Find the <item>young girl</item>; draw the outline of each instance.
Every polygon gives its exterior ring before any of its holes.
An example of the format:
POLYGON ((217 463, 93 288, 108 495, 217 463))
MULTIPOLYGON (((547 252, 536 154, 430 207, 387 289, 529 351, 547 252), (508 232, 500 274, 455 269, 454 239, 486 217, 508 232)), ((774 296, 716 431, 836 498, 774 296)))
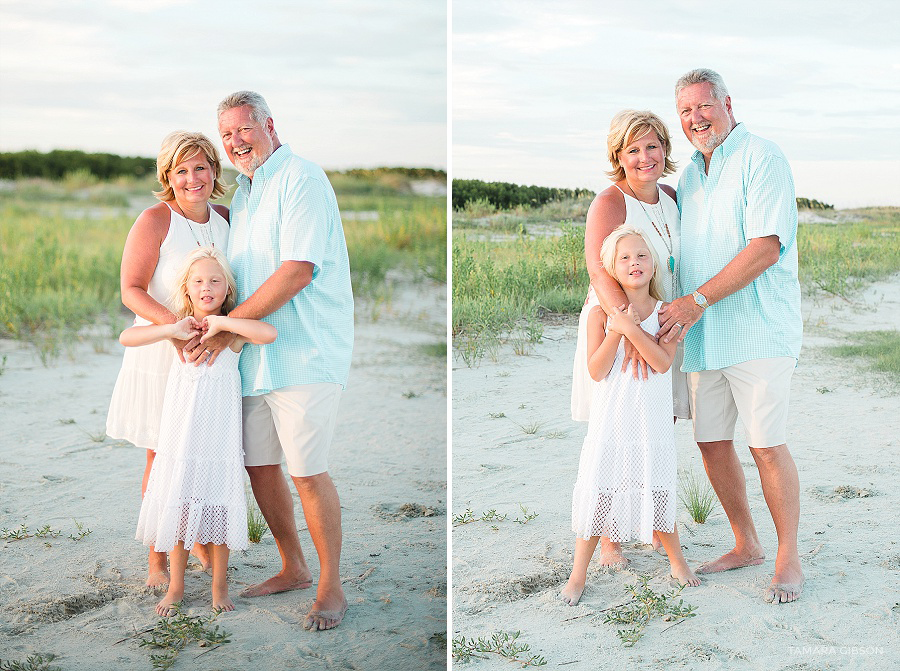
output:
POLYGON ((604 325, 604 311, 598 305, 589 312, 587 331, 587 365, 594 384, 588 432, 583 445, 573 497, 573 530, 577 534, 573 570, 560 596, 570 605, 577 604, 584 588, 589 563, 601 535, 617 543, 635 538, 649 545, 655 529, 669 557, 672 576, 682 584, 695 586, 701 583, 687 565, 680 547, 675 521, 676 454, 672 418, 672 389, 670 368, 675 352, 676 341, 668 344, 657 343, 653 335, 659 330, 658 311, 662 303, 657 274, 658 262, 654 251, 637 229, 622 224, 607 237, 601 248, 602 267, 620 284, 630 304, 615 308, 604 325), (620 372, 624 352, 623 337, 628 338, 656 373, 647 380, 635 380, 630 370, 620 372))
POLYGON ((120 342, 126 346, 148 345, 168 338, 186 340, 202 334, 201 343, 222 330, 238 334, 230 349, 224 350, 214 364, 197 366, 181 362, 174 352, 163 404, 159 443, 140 512, 136 538, 157 551, 170 553, 170 580, 167 593, 155 609, 160 616, 168 616, 183 596, 189 550, 195 543, 206 544, 211 558, 212 578, 212 605, 215 610, 234 610, 227 588, 227 564, 230 549, 241 550, 248 547, 241 439, 241 383, 237 365, 243 343, 265 344, 273 342, 278 334, 274 326, 264 322, 223 316, 235 305, 235 279, 224 255, 213 247, 202 247, 187 256, 170 303, 181 320, 174 324, 134 326, 121 333, 120 342))

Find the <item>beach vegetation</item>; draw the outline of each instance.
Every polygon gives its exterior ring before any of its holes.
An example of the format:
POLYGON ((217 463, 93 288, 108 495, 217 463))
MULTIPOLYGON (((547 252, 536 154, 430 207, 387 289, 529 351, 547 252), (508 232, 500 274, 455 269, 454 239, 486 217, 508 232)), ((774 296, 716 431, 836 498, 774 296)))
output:
MULTIPOLYGON (((157 202, 150 193, 158 188, 153 175, 100 176, 91 168, 79 168, 46 177, 19 177, 0 184, 0 337, 30 342, 45 366, 79 341, 96 342, 98 336, 117 338, 126 320, 119 289, 121 255, 126 236, 139 212, 157 202)), ((376 314, 390 305, 397 284, 428 282, 447 283, 447 228, 445 182, 421 196, 413 187, 418 179, 440 179, 440 170, 431 177, 387 169, 333 174, 349 254, 353 289, 363 313, 370 304, 376 314)), ((217 202, 229 205, 234 189, 217 202)))
POLYGON ((623 605, 612 608, 606 612, 604 622, 612 624, 632 625, 630 628, 616 630, 623 647, 632 647, 643 636, 646 625, 654 618, 658 617, 666 621, 681 621, 686 618, 695 616, 696 607, 683 602, 679 597, 684 585, 663 593, 657 593, 649 586, 650 576, 637 576, 637 582, 625 584, 625 591, 631 596, 631 600, 623 605))
POLYGON ((542 655, 531 654, 530 644, 518 641, 522 631, 508 632, 494 632, 488 637, 472 638, 468 639, 462 635, 455 637, 452 642, 452 655, 455 662, 467 663, 474 658, 481 659, 488 659, 487 655, 496 655, 511 662, 519 664, 521 668, 544 666, 548 663, 542 655))
POLYGON ((50 664, 57 656, 53 654, 34 654, 27 657, 25 661, 4 660, 0 658, 0 671, 62 671, 61 667, 50 664))
POLYGON ((528 511, 527 507, 520 503, 519 506, 523 516, 522 519, 518 517, 514 519, 514 522, 524 525, 538 517, 540 513, 534 513, 528 511))
POLYGON ((269 529, 265 519, 255 502, 253 497, 249 495, 247 503, 247 515, 248 537, 249 541, 253 543, 260 543, 262 539, 269 529))
POLYGON ((851 337, 857 342, 829 347, 828 351, 836 357, 857 359, 863 361, 866 369, 879 373, 885 374, 891 382, 900 384, 900 331, 894 330, 871 331, 855 332, 851 337))
POLYGON ((218 613, 207 616, 191 616, 182 612, 180 605, 176 603, 173 616, 159 619, 154 627, 137 635, 146 634, 139 641, 140 646, 163 650, 164 652, 150 655, 152 669, 159 671, 165 671, 173 666, 180 652, 191 643, 196 642, 201 647, 209 648, 209 652, 230 641, 230 634, 222 630, 214 623, 218 613))
POLYGON ((82 540, 92 533, 92 530, 88 528, 85 528, 83 524, 73 519, 77 529, 77 534, 71 534, 67 537, 74 541, 78 541, 82 540))
POLYGON ((694 522, 704 524, 714 509, 717 501, 717 497, 708 479, 697 477, 693 470, 682 472, 679 484, 679 498, 694 522))
MULTIPOLYGON (((474 214, 464 207, 454 210, 452 241, 452 334, 455 357, 467 366, 476 366, 486 357, 495 361, 503 344, 510 344, 518 355, 530 353, 530 345, 540 341, 543 333, 531 325, 541 325, 549 314, 577 315, 585 302, 589 281, 583 258, 584 219, 591 199, 570 197, 527 207, 521 205, 486 213, 486 207, 474 214)), ((805 293, 835 295, 849 301, 864 287, 895 274, 900 266, 900 208, 883 207, 836 211, 826 208, 819 211, 827 222, 799 224, 797 238, 801 284, 805 293)))

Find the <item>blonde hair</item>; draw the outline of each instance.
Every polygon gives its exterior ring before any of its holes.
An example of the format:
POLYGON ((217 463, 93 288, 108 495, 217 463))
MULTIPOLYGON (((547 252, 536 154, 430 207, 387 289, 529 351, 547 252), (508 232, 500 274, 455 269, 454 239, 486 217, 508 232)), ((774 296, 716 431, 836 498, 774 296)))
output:
POLYGON ((211 199, 221 198, 227 191, 227 187, 222 179, 222 168, 218 153, 211 141, 200 132, 174 131, 164 138, 157 159, 157 179, 163 189, 152 194, 163 202, 174 200, 174 193, 167 174, 177 165, 192 158, 202 152, 213 170, 214 174, 214 184, 211 199))
POLYGON ((671 158, 671 143, 668 130, 661 118, 649 111, 640 111, 628 109, 620 112, 613 117, 607 139, 608 159, 613 169, 606 173, 613 181, 618 182, 625 178, 625 172, 619 160, 619 154, 623 148, 642 138, 652 131, 656 133, 665 150, 664 176, 675 172, 676 164, 671 158))
POLYGON ((653 268, 649 289, 649 295, 658 300, 664 300, 658 271, 659 267, 659 260, 655 250, 640 230, 626 224, 622 224, 611 232, 605 239, 601 247, 600 256, 602 266, 609 276, 621 284, 621 280, 617 276, 615 272, 615 262, 618 242, 627 236, 638 236, 643 240, 650 252, 653 268))
POLYGON ((221 268, 225 277, 227 288, 226 297, 221 309, 222 315, 227 315, 234 307, 236 303, 236 283, 234 274, 224 254, 216 248, 207 246, 198 248, 185 257, 183 266, 176 279, 176 283, 170 298, 169 302, 179 319, 193 315, 194 307, 187 290, 187 285, 193 265, 198 261, 209 259, 217 262, 221 268))

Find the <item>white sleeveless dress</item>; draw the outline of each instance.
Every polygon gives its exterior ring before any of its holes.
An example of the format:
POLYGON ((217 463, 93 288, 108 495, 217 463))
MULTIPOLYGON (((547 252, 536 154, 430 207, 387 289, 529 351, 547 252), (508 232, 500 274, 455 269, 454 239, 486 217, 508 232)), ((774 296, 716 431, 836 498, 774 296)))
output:
MULTIPOLYGON (((671 409, 672 399, 671 371, 651 376, 648 381, 634 380, 630 370, 623 374, 620 369, 624 356, 624 345, 621 341, 609 375, 593 386, 588 431, 582 448, 572 504, 572 528, 579 538, 606 536, 616 543, 634 539, 650 544, 654 530, 674 532, 676 506, 676 452, 671 409)), ((658 330, 658 310, 661 302, 640 326, 653 336, 658 330)))
MULTIPOLYGON (((139 447, 155 450, 158 442, 160 417, 171 359, 175 356, 174 348, 167 340, 151 345, 125 348, 122 365, 112 395, 108 412, 106 433, 110 438, 124 439, 139 447)), ((172 209, 168 232, 159 250, 159 259, 148 288, 149 295, 158 302, 170 308, 169 299, 185 257, 201 243, 213 242, 217 249, 226 250, 230 225, 210 206, 210 217, 207 223, 190 222, 172 209)), ((133 325, 148 325, 149 321, 136 316, 133 325)))
MULTIPOLYGON (((677 265, 680 254, 680 216, 676 202, 662 190, 658 188, 658 204, 651 205, 642 203, 619 189, 624 197, 626 208, 625 224, 640 230, 654 249, 660 262, 659 270, 664 301, 668 302, 681 295, 681 288, 673 283, 673 277, 667 262, 669 252, 662 235, 666 235, 663 221, 667 223, 672 239, 672 254, 677 265), (651 220, 655 222, 660 231, 655 230, 651 220)), ((588 373, 586 359, 587 345, 586 341, 587 315, 592 307, 600 304, 593 287, 589 287, 587 301, 580 314, 575 356, 573 363, 573 382, 571 396, 571 413, 574 421, 588 421, 592 394, 593 381, 588 373)), ((679 343, 672 366, 673 402, 673 416, 686 419, 690 418, 689 393, 686 374, 681 371, 683 359, 683 343, 679 343)))
POLYGON ((179 540, 187 549, 195 543, 227 545, 230 550, 242 550, 248 548, 247 513, 244 486, 244 455, 242 447, 242 412, 241 383, 238 365, 240 355, 229 348, 222 351, 213 366, 185 364, 175 357, 172 362, 165 393, 158 446, 141 508, 136 538, 159 552, 170 552, 179 540))

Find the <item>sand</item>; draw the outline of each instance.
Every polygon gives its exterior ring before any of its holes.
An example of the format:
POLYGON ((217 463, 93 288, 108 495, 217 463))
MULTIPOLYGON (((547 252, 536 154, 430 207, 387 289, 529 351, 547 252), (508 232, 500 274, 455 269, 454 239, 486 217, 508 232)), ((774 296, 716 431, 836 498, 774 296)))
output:
MULTIPOLYGON (((452 532, 452 636, 483 637, 499 631, 521 631, 520 640, 549 662, 546 668, 587 669, 649 668, 791 670, 896 668, 900 645, 900 541, 897 537, 897 480, 900 473, 900 390, 847 359, 836 359, 825 352, 825 346, 847 342, 852 331, 900 328, 900 275, 876 285, 852 301, 804 297, 803 312, 806 324, 803 352, 792 382, 789 446, 798 466, 801 486, 800 552, 807 583, 800 602, 784 605, 765 604, 761 596, 772 575, 776 544, 774 528, 763 498, 755 465, 741 433, 735 439, 747 479, 751 509, 768 558, 763 565, 704 577, 701 587, 684 589, 682 599, 696 607, 696 616, 678 623, 653 620, 633 648, 622 647, 613 624, 603 623, 603 610, 628 601, 623 586, 646 574, 657 593, 672 588, 667 560, 641 544, 625 545, 630 567, 620 572, 606 572, 593 562, 581 603, 570 608, 557 597, 571 570, 574 537, 570 529, 572 491, 586 425, 571 421, 569 411, 570 380, 576 325, 571 318, 546 326, 544 340, 527 356, 515 356, 509 347, 472 370, 455 360, 453 371, 452 515, 492 510, 510 515, 504 522, 476 522, 455 527, 452 532), (540 516, 524 524, 514 522, 522 504, 540 516)), ((694 523, 680 505, 678 519, 684 554, 693 568, 728 551, 734 539, 720 506, 704 525, 694 523)), ((679 469, 692 469, 705 482, 701 461, 688 422, 679 422, 676 429, 679 469)), ((461 669, 509 669, 510 662, 489 654, 461 669)))
MULTIPOLYGON (((446 286, 424 283, 396 291, 392 308, 359 303, 353 369, 342 403, 329 467, 341 497, 344 533, 341 572, 350 609, 341 627, 331 632, 304 631, 300 625, 314 598, 314 589, 252 599, 236 596, 241 589, 271 576, 281 566, 271 533, 245 554, 232 553, 229 563, 230 589, 237 608, 216 621, 232 641, 195 659, 205 649, 195 645, 183 651, 174 669, 438 669, 446 664, 446 414, 446 359, 425 354, 418 346, 442 342, 446 336, 446 286)), ((122 347, 106 336, 77 346, 48 367, 42 366, 32 349, 17 342, 0 341, 0 354, 7 357, 0 380, 0 527, 14 528, 25 522, 32 532, 48 524, 61 536, 0 542, 0 659, 22 661, 33 653, 54 653, 59 668, 101 670, 150 669, 150 650, 125 637, 154 626, 157 596, 143 586, 146 575, 146 549, 134 539, 146 451, 102 436, 109 397, 120 365, 122 347), (76 520, 92 533, 78 542, 76 520)), ((208 615, 210 606, 210 576, 195 565, 188 569, 185 604, 190 615, 208 615)), ((296 495, 295 512, 303 546, 315 576, 318 564, 296 495)))

